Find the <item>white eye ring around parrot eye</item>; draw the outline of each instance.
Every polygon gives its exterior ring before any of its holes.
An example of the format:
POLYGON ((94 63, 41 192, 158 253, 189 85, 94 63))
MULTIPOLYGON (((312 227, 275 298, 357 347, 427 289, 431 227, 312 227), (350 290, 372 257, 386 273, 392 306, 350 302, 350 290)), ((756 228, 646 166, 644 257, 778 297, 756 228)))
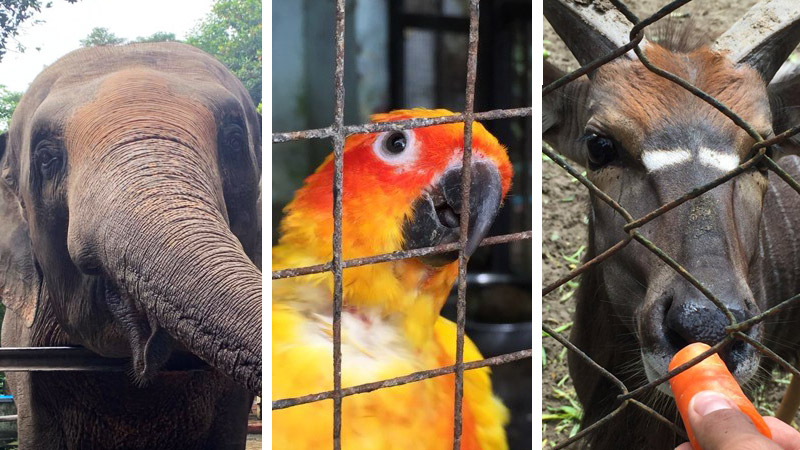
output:
POLYGON ((405 130, 401 131, 390 131, 384 132, 377 136, 373 144, 373 150, 378 157, 385 162, 394 165, 404 165, 416 159, 418 151, 414 132, 410 130, 405 130))

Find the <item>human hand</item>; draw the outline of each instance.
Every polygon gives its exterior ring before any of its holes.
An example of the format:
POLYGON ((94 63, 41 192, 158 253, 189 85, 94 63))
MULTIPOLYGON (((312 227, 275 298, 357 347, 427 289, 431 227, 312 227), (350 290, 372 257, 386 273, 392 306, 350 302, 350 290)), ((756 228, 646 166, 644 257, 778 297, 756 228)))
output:
MULTIPOLYGON (((713 391, 700 391, 690 401, 688 412, 688 418, 697 440, 704 450, 800 450, 800 432, 776 418, 772 417, 763 418, 772 432, 772 441, 759 433, 748 417, 743 413, 726 397, 713 391)), ((689 442, 679 445, 675 450, 693 450, 689 442)))

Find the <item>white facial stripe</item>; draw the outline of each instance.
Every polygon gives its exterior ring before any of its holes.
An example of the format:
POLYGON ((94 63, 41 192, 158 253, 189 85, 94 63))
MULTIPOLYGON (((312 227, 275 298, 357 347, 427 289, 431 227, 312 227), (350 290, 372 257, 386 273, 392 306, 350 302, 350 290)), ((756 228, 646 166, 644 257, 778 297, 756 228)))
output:
POLYGON ((725 172, 730 171, 737 167, 740 163, 738 155, 721 153, 707 148, 701 148, 698 154, 698 158, 700 163, 706 166, 717 168, 725 172))
MULTIPOLYGON (((667 167, 685 163, 694 159, 690 151, 682 149, 674 149, 672 150, 655 150, 647 151, 642 154, 642 160, 645 167, 649 172, 657 171, 667 167)), ((740 163, 738 155, 723 153, 707 148, 700 148, 698 152, 698 162, 705 166, 721 170, 727 172, 737 167, 740 163)))
POLYGON ((642 160, 645 167, 650 172, 660 170, 670 166, 686 163, 692 159, 692 154, 688 151, 680 149, 674 150, 659 150, 647 151, 642 154, 642 160))

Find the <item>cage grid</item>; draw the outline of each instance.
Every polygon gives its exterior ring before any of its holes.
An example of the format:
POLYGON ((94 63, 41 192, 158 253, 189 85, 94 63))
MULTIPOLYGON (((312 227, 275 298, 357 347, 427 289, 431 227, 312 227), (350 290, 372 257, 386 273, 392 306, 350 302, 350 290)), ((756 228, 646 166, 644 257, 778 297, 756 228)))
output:
MULTIPOLYGON (((455 373, 453 449, 460 450, 462 426, 463 372, 468 370, 497 365, 532 357, 532 348, 471 362, 463 362, 466 298, 466 273, 468 258, 463 251, 467 239, 469 216, 469 208, 463 208, 460 214, 460 234, 458 242, 431 247, 397 252, 343 261, 341 248, 343 151, 346 135, 392 130, 396 131, 447 123, 464 123, 464 140, 463 165, 467 168, 471 160, 472 126, 474 120, 490 120, 532 116, 531 107, 474 112, 474 104, 478 51, 479 0, 469 0, 469 33, 465 107, 463 113, 444 117, 411 119, 393 122, 344 126, 344 66, 345 0, 337 0, 335 37, 336 49, 334 80, 336 101, 334 123, 326 128, 272 134, 272 142, 277 143, 301 139, 332 138, 334 145, 334 159, 333 214, 334 220, 332 260, 324 264, 273 271, 272 280, 332 271, 334 277, 333 292, 333 390, 292 398, 274 400, 271 406, 275 410, 333 398, 333 449, 341 450, 342 401, 343 397, 455 373), (341 388, 341 341, 342 273, 345 268, 448 252, 458 250, 456 361, 453 365, 418 372, 377 382, 341 388)), ((493 245, 531 239, 532 230, 485 238, 480 245, 493 245)), ((465 169, 461 178, 462 204, 468 204, 471 172, 465 169)))
POLYGON ((685 80, 652 64, 638 45, 644 37, 644 29, 693 0, 676 0, 669 3, 647 18, 640 20, 619 0, 611 0, 612 5, 633 24, 629 37, 629 42, 554 81, 542 89, 542 97, 552 93, 561 87, 631 51, 635 52, 639 60, 648 70, 680 86, 714 107, 751 136, 756 142, 751 149, 754 155, 729 172, 692 190, 637 219, 559 155, 543 145, 543 153, 624 218, 626 222, 623 229, 628 235, 598 255, 582 264, 557 280, 542 288, 543 297, 591 268, 601 263, 635 240, 657 256, 696 288, 726 315, 731 324, 726 329, 727 336, 706 351, 663 376, 633 390, 629 390, 625 383, 594 361, 566 338, 547 325, 542 326, 543 331, 581 359, 615 385, 621 392, 615 399, 621 403, 609 414, 553 447, 554 450, 565 448, 601 428, 628 406, 633 405, 669 427, 680 437, 687 439, 684 430, 646 404, 636 400, 636 396, 657 386, 698 363, 710 355, 717 352, 736 339, 746 342, 796 377, 800 377, 800 371, 770 349, 746 335, 743 331, 777 313, 800 303, 799 293, 746 320, 738 322, 727 307, 680 264, 639 232, 638 228, 684 203, 736 177, 758 164, 773 172, 800 194, 800 184, 781 168, 766 152, 770 147, 783 142, 800 132, 800 124, 788 129, 769 139, 764 139, 750 124, 712 96, 685 80))

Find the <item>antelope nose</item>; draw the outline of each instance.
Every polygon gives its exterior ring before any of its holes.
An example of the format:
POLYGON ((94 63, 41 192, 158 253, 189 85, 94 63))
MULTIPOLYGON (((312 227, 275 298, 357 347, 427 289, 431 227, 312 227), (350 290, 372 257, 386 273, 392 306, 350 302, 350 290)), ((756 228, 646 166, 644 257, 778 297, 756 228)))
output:
MULTIPOLYGON (((682 342, 675 344, 682 344, 681 346, 695 342, 702 342, 709 345, 713 345, 725 338, 725 327, 731 324, 727 316, 715 305, 707 301, 701 302, 681 302, 670 307, 667 313, 667 329, 673 333, 673 338, 679 338, 682 342)), ((738 322, 745 320, 748 315, 741 309, 728 306, 729 309, 738 322)))
MULTIPOLYGON (((730 324, 728 317, 716 305, 707 301, 687 301, 675 303, 670 307, 666 317, 666 326, 673 345, 680 348, 690 343, 702 342, 712 346, 725 338, 726 334, 725 328, 730 324)), ((745 320, 750 316, 742 309, 732 306, 727 306, 738 322, 745 320)))

